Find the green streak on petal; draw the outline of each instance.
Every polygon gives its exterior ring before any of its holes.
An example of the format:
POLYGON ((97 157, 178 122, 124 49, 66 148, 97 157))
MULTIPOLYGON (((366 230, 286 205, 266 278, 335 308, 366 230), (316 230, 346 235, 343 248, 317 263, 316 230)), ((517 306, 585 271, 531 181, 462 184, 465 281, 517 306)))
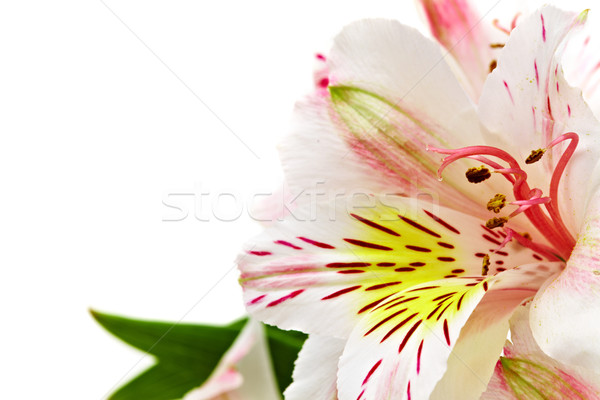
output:
POLYGON ((425 137, 432 137, 437 143, 446 144, 429 127, 425 126, 420 119, 415 117, 387 99, 366 90, 349 86, 331 86, 329 89, 334 109, 355 139, 371 153, 382 164, 395 173, 410 181, 411 177, 397 168, 395 160, 382 151, 385 147, 396 148, 405 153, 405 156, 412 158, 434 174, 438 166, 434 160, 423 156, 425 149, 425 137), (422 146, 415 142, 419 135, 416 131, 420 131, 422 146), (413 131, 412 136, 405 131, 413 131), (407 128, 402 131, 401 127, 407 128))
POLYGON ((546 367, 534 361, 516 358, 509 358, 501 357, 500 361, 502 365, 506 381, 514 394, 518 399, 527 400, 570 399, 577 399, 586 400, 585 396, 574 388, 559 375, 555 369, 546 367))

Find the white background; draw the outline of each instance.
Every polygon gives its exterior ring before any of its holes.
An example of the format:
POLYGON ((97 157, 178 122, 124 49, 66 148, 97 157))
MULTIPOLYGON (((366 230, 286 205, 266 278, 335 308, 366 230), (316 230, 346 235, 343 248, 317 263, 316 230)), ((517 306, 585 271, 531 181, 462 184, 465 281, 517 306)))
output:
POLYGON ((281 176, 275 145, 286 132, 295 100, 311 90, 314 52, 327 50, 334 35, 351 20, 376 16, 416 23, 416 14, 411 1, 306 1, 291 3, 276 1, 97 1, 3 2, 0 8, 0 269, 0 399, 100 399, 152 361, 117 341, 96 325, 87 312, 87 308, 139 317, 177 321, 228 322, 244 313, 233 260, 242 243, 261 229, 248 215, 245 203, 253 193, 268 193, 279 185, 281 176), (209 191, 207 207, 196 213, 210 216, 209 223, 194 219, 194 203, 190 196, 176 200, 190 215, 180 222, 163 222, 182 214, 162 204, 169 193, 193 193, 200 190, 209 191), (222 218, 241 217, 232 222, 221 222, 210 215, 211 203, 221 191, 235 192, 245 208, 225 197, 217 210, 222 218))
POLYGON ((315 52, 328 50, 331 38, 348 22, 367 17, 388 17, 419 26, 413 1, 238 1, 88 1, 2 2, 0 10, 0 399, 101 399, 153 361, 106 334, 89 316, 87 308, 137 317, 177 321, 226 323, 244 314, 233 261, 243 242, 261 229, 248 215, 248 202, 254 194, 275 190, 282 182, 275 146, 287 129, 295 100, 311 90, 315 52), (200 210, 195 210, 192 196, 167 197, 171 194, 208 192, 200 210), (189 216, 181 222, 163 221, 181 217, 182 213, 162 203, 177 203, 189 216), (238 203, 216 196, 224 191, 237 194, 238 203), (218 217, 235 221, 220 221, 212 215, 213 203, 218 217))

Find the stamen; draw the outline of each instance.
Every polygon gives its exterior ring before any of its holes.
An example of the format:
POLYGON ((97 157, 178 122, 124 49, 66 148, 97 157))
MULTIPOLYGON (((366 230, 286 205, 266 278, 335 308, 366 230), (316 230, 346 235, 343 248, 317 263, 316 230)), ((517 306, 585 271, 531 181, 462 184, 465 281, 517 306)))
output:
POLYGON ((540 160, 544 154, 546 150, 547 149, 539 149, 537 150, 533 150, 530 155, 529 155, 525 161, 526 164, 532 164, 540 160))
POLYGON ((497 66, 497 62, 495 59, 491 61, 489 65, 489 73, 493 72, 494 70, 497 66))
POLYGON ((505 206, 506 202, 506 196, 502 194, 496 194, 493 198, 489 200, 487 204, 487 208, 489 211, 493 211, 495 213, 499 213, 501 209, 505 206))
POLYGON ((506 45, 503 43, 491 43, 490 46, 490 48, 494 49, 498 48, 502 48, 506 45))
MULTIPOLYGON (((574 152, 577 142, 577 134, 569 133, 558 138, 547 146, 546 150, 569 138, 572 142, 559 161, 552 176, 549 197, 543 197, 540 189, 531 190, 527 181, 527 174, 510 154, 498 148, 489 146, 470 146, 458 149, 443 149, 428 147, 427 150, 446 155, 438 171, 439 178, 444 169, 455 161, 464 158, 475 159, 492 168, 494 173, 500 173, 512 184, 515 201, 514 205, 520 206, 508 218, 523 212, 530 221, 556 249, 549 253, 567 259, 574 246, 574 240, 562 222, 557 208, 558 183, 567 163, 574 152), (487 156, 495 157, 507 163, 505 167, 487 158, 487 156), (550 217, 538 206, 544 203, 549 212, 550 217)), ((479 168, 472 168, 468 170, 466 175, 470 182, 477 183, 489 178, 490 170, 483 165, 479 168)), ((492 220, 487 223, 499 226, 504 220, 492 220)))
POLYGON ((482 261, 482 275, 485 276, 486 276, 489 271, 490 262, 490 258, 488 254, 485 254, 482 261))
POLYGON ((465 174, 467 178, 470 183, 479 183, 485 181, 491 177, 491 173, 488 168, 482 165, 480 168, 474 167, 468 169, 465 174))
POLYGON ((486 222, 486 227, 489 229, 493 229, 499 227, 503 227, 505 223, 509 222, 507 217, 494 217, 492 218, 486 222))

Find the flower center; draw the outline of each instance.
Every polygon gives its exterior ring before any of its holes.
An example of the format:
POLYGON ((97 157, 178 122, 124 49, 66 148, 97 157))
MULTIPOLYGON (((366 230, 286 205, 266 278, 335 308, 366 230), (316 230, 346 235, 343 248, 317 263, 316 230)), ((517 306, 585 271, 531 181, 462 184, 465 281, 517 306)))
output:
MULTIPOLYGON (((506 151, 495 147, 487 146, 472 146, 456 149, 444 149, 428 147, 429 151, 446 155, 438 171, 440 179, 443 170, 452 163, 463 158, 473 159, 485 164, 478 168, 467 169, 466 176, 470 183, 479 183, 490 178, 492 173, 499 173, 512 185, 514 200, 508 204, 518 207, 507 216, 492 218, 485 223, 488 229, 503 228, 506 236, 498 251, 513 239, 522 245, 544 254, 551 259, 567 260, 575 244, 575 240, 567 228, 560 214, 558 191, 561 177, 578 144, 579 138, 576 133, 570 132, 558 137, 543 149, 534 150, 525 161, 526 164, 532 164, 540 160, 546 151, 564 141, 570 141, 553 169, 547 197, 540 188, 531 188, 527 179, 527 174, 521 167, 518 161, 506 151), (504 225, 512 218, 521 213, 525 214, 534 227, 548 240, 550 246, 534 242, 528 234, 521 234, 504 225), (496 158, 500 162, 496 162, 488 157, 496 158)), ((487 210, 499 213, 506 204, 506 196, 502 194, 497 194, 487 204, 487 210)))

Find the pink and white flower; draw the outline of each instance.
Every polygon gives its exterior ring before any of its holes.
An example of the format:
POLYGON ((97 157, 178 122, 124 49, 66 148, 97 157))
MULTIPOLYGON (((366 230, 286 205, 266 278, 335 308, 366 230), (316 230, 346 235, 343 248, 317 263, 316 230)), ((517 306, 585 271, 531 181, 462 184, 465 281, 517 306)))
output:
POLYGON ((485 79, 477 109, 442 56, 439 46, 412 29, 388 20, 362 21, 349 26, 339 35, 327 60, 328 90, 320 90, 297 105, 294 130, 280 148, 290 191, 306 191, 312 201, 302 204, 282 222, 268 227, 262 235, 252 240, 238 262, 248 311, 267 323, 312 334, 300 356, 288 398, 345 399, 476 399, 486 390, 507 335, 511 314, 525 301, 534 298, 530 320, 533 334, 542 350, 560 362, 600 372, 600 342, 591 339, 600 335, 600 324, 592 317, 600 313, 600 126, 578 90, 567 84, 561 66, 561 52, 568 34, 584 23, 586 14, 575 15, 548 6, 521 20, 497 55, 497 65, 485 79))
POLYGON ((222 357, 214 371, 204 384, 186 394, 183 400, 280 400, 279 393, 273 373, 264 332, 264 328, 258 321, 250 319, 229 349, 222 357))

